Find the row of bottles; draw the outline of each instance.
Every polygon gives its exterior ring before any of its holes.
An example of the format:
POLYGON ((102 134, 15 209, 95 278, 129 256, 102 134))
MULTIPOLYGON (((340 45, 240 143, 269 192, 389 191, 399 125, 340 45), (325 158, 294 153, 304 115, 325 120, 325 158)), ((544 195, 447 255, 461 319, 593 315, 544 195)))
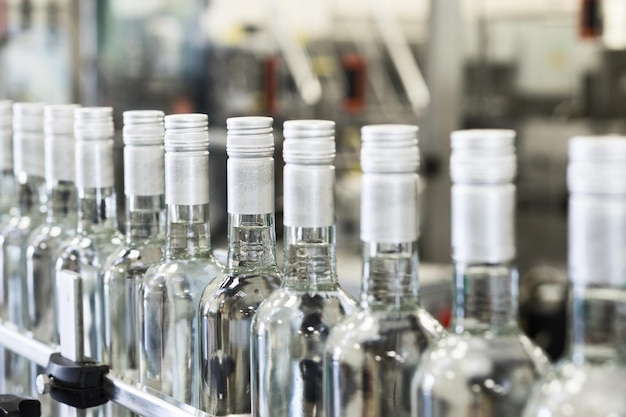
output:
MULTIPOLYGON (((0 199, 3 221, 0 243, 0 318, 32 331, 41 341, 58 342, 56 330, 68 306, 55 304, 55 272, 68 268, 83 277, 85 354, 111 365, 111 371, 217 416, 521 416, 579 415, 623 415, 626 409, 619 381, 624 372, 625 305, 622 254, 626 248, 626 188, 615 179, 626 172, 626 138, 577 138, 570 143, 570 271, 573 284, 571 357, 552 371, 546 357, 517 326, 517 274, 514 266, 515 132, 507 130, 454 131, 451 139, 452 215, 455 304, 452 325, 447 332, 419 305, 417 188, 419 156, 416 125, 370 125, 361 129, 361 192, 362 292, 357 302, 339 286, 336 270, 334 196, 335 129, 332 120, 293 120, 284 123, 284 267, 280 271, 275 255, 273 119, 266 117, 240 117, 227 119, 228 254, 225 266, 212 255, 209 221, 208 116, 201 114, 164 115, 161 111, 125 111, 123 131, 127 234, 117 232, 114 185, 112 109, 0 102, 0 199), (584 400, 583 393, 591 393, 598 403, 584 400)), ((0 392, 30 393, 38 368, 6 349, 0 348, 0 392)), ((128 416, 128 411, 111 404, 89 411, 90 416, 128 416)), ((45 415, 58 415, 55 403, 43 397, 45 415)))

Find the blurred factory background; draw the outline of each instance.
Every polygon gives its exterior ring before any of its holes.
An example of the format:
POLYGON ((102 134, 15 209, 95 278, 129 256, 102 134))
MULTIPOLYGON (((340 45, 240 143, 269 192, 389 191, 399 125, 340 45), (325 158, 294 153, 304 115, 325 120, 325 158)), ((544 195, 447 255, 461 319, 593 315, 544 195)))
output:
MULTIPOLYGON (((434 265, 450 263, 449 133, 458 128, 499 127, 516 129, 519 160, 517 232, 523 318, 527 327, 550 318, 562 321, 566 254, 566 141, 573 135, 626 131, 626 0, 341 0, 0 0, 0 96, 15 100, 114 106, 118 129, 123 110, 160 108, 167 113, 194 111, 208 113, 211 126, 212 220, 214 246, 226 244, 225 187, 225 117, 258 114, 274 116, 278 143, 283 120, 298 118, 327 118, 337 121, 337 170, 338 243, 344 255, 358 260, 359 188, 359 127, 371 123, 418 123, 423 177, 421 260, 434 265)), ((534 334, 547 347, 558 336, 554 331, 534 334)), ((281 225, 280 168, 277 172, 277 223, 281 225)), ((121 168, 117 173, 121 190, 121 168)))

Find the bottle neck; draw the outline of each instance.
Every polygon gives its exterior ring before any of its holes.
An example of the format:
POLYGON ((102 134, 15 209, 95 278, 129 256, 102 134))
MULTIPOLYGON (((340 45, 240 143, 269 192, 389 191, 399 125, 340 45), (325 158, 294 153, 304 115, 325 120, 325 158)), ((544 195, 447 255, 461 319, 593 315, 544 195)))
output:
POLYGON ((107 187, 103 188, 78 188, 78 220, 79 218, 77 231, 80 233, 88 234, 94 231, 106 229, 117 229, 116 195, 113 187, 107 187))
POLYGON ((612 361, 618 361, 626 364, 626 289, 602 285, 598 286, 584 285, 574 285, 572 289, 571 316, 571 358, 576 363, 583 363, 587 362, 600 364, 612 361))
POLYGON ((244 215, 229 213, 229 240, 228 267, 230 271, 241 268, 248 269, 272 266, 276 265, 275 245, 276 239, 275 235, 274 214, 244 215))
POLYGON ((320 290, 320 291, 333 290, 337 287, 338 283, 336 271, 336 260, 335 225, 328 227, 285 227, 284 268, 284 282, 287 286, 301 290, 311 291, 320 290))
POLYGON ((516 327, 518 296, 518 277, 516 269, 508 263, 492 264, 469 264, 455 263, 455 295, 453 328, 457 333, 466 332, 472 332, 479 333, 488 331, 497 332, 509 330, 516 327))
POLYGON ((626 230, 624 226, 626 219, 626 199, 621 195, 612 195, 574 192, 570 194, 568 216, 568 273, 571 283, 571 308, 570 351, 572 360, 576 363, 588 362, 601 363, 612 360, 626 361, 626 289, 624 285, 624 271, 626 267, 626 259, 623 254, 626 249, 626 230))
POLYGON ((414 310, 418 302, 418 261, 417 242, 389 243, 363 242, 362 246, 363 266, 363 276, 361 294, 361 307, 365 308, 397 311, 406 310, 414 310))
POLYGON ((17 205, 18 211, 20 216, 29 215, 34 215, 45 212, 47 199, 47 193, 44 179, 38 176, 28 175, 23 173, 18 176, 17 195, 17 205))
POLYGON ((210 230, 209 213, 209 203, 204 204, 192 205, 176 205, 170 204, 167 206, 166 247, 166 257, 169 259, 179 259, 202 258, 211 256, 210 230))
POLYGON ((126 195, 126 233, 125 238, 128 245, 140 244, 152 240, 160 238, 163 232, 162 225, 165 214, 164 194, 149 196, 126 195))
POLYGON ((73 182, 65 181, 57 181, 52 184, 48 183, 47 223, 58 223, 66 220, 69 222, 75 222, 77 218, 77 205, 78 199, 77 194, 77 190, 73 182))

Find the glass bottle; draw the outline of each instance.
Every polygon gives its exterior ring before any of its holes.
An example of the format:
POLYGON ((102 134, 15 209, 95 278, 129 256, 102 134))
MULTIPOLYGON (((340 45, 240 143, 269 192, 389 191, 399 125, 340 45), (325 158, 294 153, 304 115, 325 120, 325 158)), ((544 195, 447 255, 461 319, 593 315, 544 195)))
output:
MULTIPOLYGON (((0 317, 21 327, 28 328, 27 292, 25 275, 26 269, 26 248, 28 236, 44 219, 44 213, 47 196, 44 179, 43 113, 44 105, 40 103, 14 103, 13 108, 13 125, 14 173, 17 180, 18 200, 15 212, 4 226, 0 239, 0 317)), ((28 395, 30 387, 30 364, 22 357, 5 350, 3 355, 0 351, 0 368, 4 368, 0 374, 0 392, 21 395, 28 395)))
POLYGON ((164 232, 161 226, 165 214, 164 154, 163 139, 164 135, 163 112, 156 110, 128 111, 123 113, 124 127, 123 131, 124 151, 124 185, 126 201, 126 231, 124 244, 115 250, 106 260, 102 268, 102 276, 104 300, 103 323, 104 359, 111 367, 111 372, 138 380, 138 324, 136 320, 138 306, 137 297, 140 283, 148 268, 162 260, 164 249, 164 232))
POLYGON ((13 162, 13 141, 12 118, 12 102, 8 100, 0 100, 0 225, 4 225, 4 222, 8 221, 16 205, 16 191, 13 162))
MULTIPOLYGON (((78 222, 75 236, 64 242, 55 266, 56 271, 69 270, 80 274, 83 281, 84 331, 85 356, 99 361, 103 360, 103 342, 100 329, 103 325, 102 312, 103 288, 100 275, 100 270, 105 260, 122 242, 122 236, 117 228, 116 199, 114 184, 113 155, 113 137, 114 131, 111 107, 83 107, 75 110, 74 116, 75 154, 75 178, 78 195, 78 222)), ((64 306, 58 306, 60 312, 64 306)))
POLYGON ((274 138, 272 132, 272 117, 237 117, 227 119, 227 151, 229 158, 227 163, 229 234, 228 264, 225 273, 208 285, 203 294, 200 305, 202 368, 202 391, 200 395, 200 408, 213 416, 237 416, 250 415, 250 323, 258 307, 280 284, 280 272, 277 266, 275 252, 274 199, 274 138))
POLYGON ((283 157, 285 161, 284 175, 284 269, 282 285, 260 305, 252 323, 251 377, 252 399, 252 416, 288 417, 323 416, 323 397, 322 380, 324 345, 330 330, 342 317, 356 311, 356 301, 339 286, 336 271, 334 200, 335 170, 333 164, 335 156, 334 122, 322 120, 285 121, 284 130, 283 157))
POLYGON ((623 180, 626 170, 626 136, 606 136, 602 137, 580 137, 571 139, 569 145, 568 187, 570 194, 569 202, 568 259, 571 288, 569 352, 546 377, 535 386, 523 415, 527 417, 565 417, 626 416, 626 400, 624 385, 626 378, 626 257, 626 185, 623 180))
POLYGON ((142 281, 139 296, 142 303, 140 310, 140 382, 165 394, 195 407, 199 407, 200 378, 199 329, 198 322, 200 297, 205 287, 223 271, 224 267, 212 254, 210 239, 209 210, 209 154, 208 117, 202 114, 165 115, 165 176, 167 213, 165 259, 149 268, 142 281))
POLYGON ((419 161, 417 142, 417 127, 408 125, 371 125, 362 128, 361 166, 363 173, 361 181, 361 232, 363 267, 363 276, 359 311, 343 319, 330 332, 326 346, 324 370, 324 398, 326 417, 388 416, 409 417, 411 412, 411 381, 421 355, 428 345, 445 333, 438 321, 418 304, 418 264, 417 241, 419 233, 418 202, 418 176, 416 172, 419 161))
MULTIPOLYGON (((26 253, 26 269, 27 303, 30 329, 37 340, 59 343, 56 324, 55 287, 55 264, 62 242, 75 234, 77 218, 77 194, 75 185, 74 160, 74 136, 73 132, 74 110, 80 106, 74 105, 53 105, 44 107, 44 139, 45 179, 48 198, 45 221, 33 230, 28 239, 26 253)), ((34 385, 32 395, 37 396, 42 404, 43 413, 49 415, 54 412, 54 403, 49 396, 38 396, 34 385)), ((31 384, 33 384, 38 374, 44 373, 44 368, 31 363, 31 384)))
POLYGON ((452 151, 450 165, 452 183, 452 255, 455 265, 455 302, 450 334, 429 347, 423 355, 412 388, 413 394, 412 415, 417 416, 520 416, 531 387, 548 369, 548 360, 544 353, 523 334, 517 323, 518 287, 518 276, 513 264, 515 254, 514 229, 515 186, 513 182, 516 170, 516 162, 514 142, 515 132, 508 130, 469 130, 453 132, 451 136, 452 151))

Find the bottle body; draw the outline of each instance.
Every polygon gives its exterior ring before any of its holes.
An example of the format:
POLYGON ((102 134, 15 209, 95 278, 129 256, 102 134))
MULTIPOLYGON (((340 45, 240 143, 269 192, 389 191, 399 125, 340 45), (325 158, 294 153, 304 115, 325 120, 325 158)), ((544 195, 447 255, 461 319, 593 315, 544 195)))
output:
POLYGON ((411 381, 424 351, 428 346, 443 335, 444 331, 440 323, 417 303, 417 244, 410 244, 390 244, 364 245, 365 279, 360 311, 344 319, 331 330, 326 346, 324 375, 326 416, 339 417, 380 415, 411 416, 411 381), (367 248, 374 250, 374 257, 367 254, 367 248))
MULTIPOLYGON (((100 273, 103 290, 102 317, 103 323, 100 329, 103 343, 103 361, 110 365, 112 374, 135 381, 139 381, 139 329, 138 316, 140 283, 149 267, 162 261, 164 239, 154 239, 146 242, 126 243, 114 250, 105 261, 100 273)), ((107 415, 119 417, 135 415, 125 408, 109 402, 106 406, 107 415)))
POLYGON ((253 415, 266 417, 273 416, 283 417, 294 416, 323 416, 323 358, 324 348, 330 329, 334 326, 345 316, 355 311, 356 307, 354 299, 339 287, 315 290, 287 286, 283 286, 270 295, 258 311, 252 323, 253 335, 251 352, 252 368, 253 415))
POLYGON ((26 326, 28 322, 28 311, 26 307, 26 282, 24 278, 26 270, 26 252, 28 236, 45 220, 43 213, 40 211, 41 203, 45 202, 44 184, 42 179, 30 177, 28 184, 19 184, 19 191, 22 201, 26 200, 4 226, 0 242, 1 246, 3 286, 6 299, 1 300, 3 308, 2 317, 20 326, 26 326))
MULTIPOLYGON (((76 214, 77 196, 76 188, 73 182, 65 181, 57 181, 49 191, 48 210, 46 221, 33 230, 28 239, 26 253, 26 273, 25 277, 27 289, 29 328, 35 338, 41 341, 49 343, 59 343, 57 324, 58 320, 58 314, 56 302, 55 265, 63 242, 75 235, 77 218, 76 214)), ((45 368, 31 362, 31 394, 41 402, 43 412, 51 416, 57 414, 57 404, 51 397, 44 395, 38 395, 35 384, 38 375, 45 373, 45 368)))
POLYGON ((533 384, 547 372, 549 363, 544 353, 523 334, 517 325, 511 306, 511 297, 507 297, 516 275, 508 264, 500 265, 457 265, 456 277, 457 287, 463 286, 463 313, 456 311, 459 315, 453 324, 455 331, 437 342, 425 352, 413 382, 414 402, 412 406, 413 416, 516 416, 521 414, 533 384))
POLYGON ((280 286, 280 272, 276 264, 273 214, 259 215, 231 215, 229 220, 230 226, 229 265, 224 273, 211 282, 204 290, 200 305, 201 334, 200 345, 202 361, 200 409, 216 416, 237 415, 251 415, 250 394, 250 362, 251 322, 260 304, 280 286))
POLYGON ((134 208, 127 213, 128 228, 126 242, 111 253, 104 263, 102 270, 103 296, 103 316, 104 324, 102 328, 104 345, 104 360, 111 366, 112 372, 138 381, 138 335, 139 325, 137 321, 139 302, 138 298, 141 281, 149 267, 163 261, 165 239, 159 232, 163 209, 163 196, 127 197, 127 205, 134 208))
POLYGON ((202 392, 200 396, 200 409, 217 416, 234 415, 249 415, 251 411, 250 396, 250 360, 251 322, 258 307, 280 284, 280 275, 275 266, 247 271, 235 271, 231 274, 220 276, 207 287, 201 300, 201 351, 203 355, 202 370, 202 392))
POLYGON ((198 308, 202 292, 208 283, 222 272, 223 268, 212 256, 208 255, 191 259, 167 260, 150 268, 144 276, 140 291, 142 305, 140 309, 141 342, 140 351, 140 382, 178 400, 194 406, 198 405, 198 395, 200 356, 198 349, 198 308))
POLYGON ((325 344, 331 329, 344 317, 356 311, 356 301, 339 286, 335 273, 334 226, 323 228, 285 227, 285 264, 282 285, 260 305, 252 322, 251 367, 252 415, 256 417, 283 416, 323 416, 323 361, 325 344))
POLYGON ((343 320, 332 330, 327 343, 326 362, 325 370, 327 387, 325 392, 326 416, 367 416, 381 415, 410 416, 412 392, 410 388, 413 375, 425 348, 438 338, 443 330, 438 322, 423 309, 405 312, 361 311, 343 320))
POLYGON ((176 399, 196 407, 199 405, 200 363, 199 342, 199 326, 198 322, 200 298, 205 287, 214 279, 222 273, 224 268, 214 257, 211 252, 208 219, 208 204, 190 206, 182 206, 168 205, 168 227, 165 260, 149 268, 142 279, 139 295, 141 305, 139 309, 140 345, 139 379, 141 383, 176 399))
POLYGON ((102 311, 103 295, 102 290, 103 286, 100 272, 106 258, 118 247, 122 244, 123 239, 121 233, 117 229, 115 213, 115 196, 113 188, 80 188, 79 193, 79 227, 76 235, 63 243, 59 257, 56 262, 55 271, 68 270, 81 274, 83 290, 85 356, 102 362, 104 345, 100 330, 103 325, 102 311))
MULTIPOLYGON (((30 177, 27 183, 18 185, 20 202, 19 208, 6 224, 0 238, 0 264, 2 268, 2 276, 1 281, 3 297, 0 301, 2 318, 22 328, 29 328, 29 320, 27 299, 26 272, 26 255, 28 238, 35 228, 44 221, 44 216, 40 210, 41 204, 45 199, 43 178, 30 177)), ((0 389, 5 389, 1 392, 23 395, 29 393, 30 382, 30 363, 22 357, 5 349, 1 349, 3 353, 4 359, 4 375, 0 377, 0 389), (4 381, 4 387, 1 386, 4 381)))
POLYGON ((116 248, 106 261, 102 270, 102 279, 104 292, 103 313, 104 324, 103 328, 104 354, 104 359, 111 367, 113 373, 138 381, 138 359, 137 332, 139 328, 136 318, 137 314, 139 286, 142 279, 149 267, 161 261, 163 256, 163 251, 156 241, 146 245, 123 246, 116 248))
POLYGON ((55 284, 55 265, 62 243, 72 237, 76 232, 76 202, 77 198, 76 189, 73 183, 65 182, 59 182, 50 193, 49 211, 55 210, 56 216, 50 216, 32 232, 28 240, 26 260, 26 276, 28 292, 28 303, 30 328, 36 338, 46 342, 58 342, 58 336, 56 328, 56 308, 54 304, 55 284))

